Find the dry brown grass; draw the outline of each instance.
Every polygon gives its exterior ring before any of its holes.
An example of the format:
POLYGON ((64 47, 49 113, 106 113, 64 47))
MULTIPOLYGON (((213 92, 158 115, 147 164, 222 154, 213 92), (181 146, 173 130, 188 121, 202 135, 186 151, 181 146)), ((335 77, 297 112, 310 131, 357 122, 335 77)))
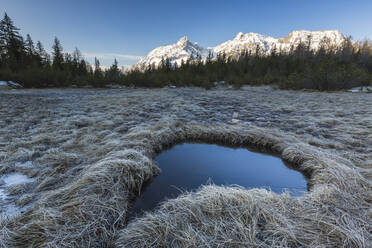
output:
POLYGON ((118 240, 116 244, 121 247, 246 247, 368 247, 372 242, 371 232, 372 228, 371 216, 372 190, 371 183, 360 175, 358 171, 341 163, 344 159, 332 160, 325 154, 298 143, 294 140, 265 130, 253 128, 249 129, 230 128, 219 126, 213 128, 195 125, 176 131, 177 136, 173 136, 171 132, 161 134, 154 144, 170 145, 181 141, 190 140, 194 141, 223 143, 227 145, 252 146, 275 152, 285 160, 295 165, 297 169, 310 176, 311 191, 303 197, 297 198, 290 198, 287 194, 279 195, 263 190, 247 190, 240 188, 209 186, 205 186, 197 191, 186 194, 164 203, 155 211, 135 220, 120 232, 118 240))
POLYGON ((241 91, 206 91, 198 89, 160 90, 34 90, 0 93, 0 101, 3 107, 0 111, 0 157, 2 164, 0 174, 20 172, 36 179, 36 183, 21 189, 18 205, 32 203, 25 213, 9 219, 3 217, 0 221, 0 246, 9 247, 237 247, 371 247, 372 233, 371 137, 372 95, 337 93, 333 94, 274 91, 267 88, 249 88, 241 91), (203 186, 195 192, 186 193, 175 199, 165 202, 156 210, 126 224, 128 206, 139 192, 144 183, 160 171, 151 160, 157 153, 170 146, 184 141, 193 141, 252 147, 275 153, 309 176, 310 192, 303 197, 291 198, 287 194, 278 195, 262 189, 247 190, 234 187, 203 186), (232 113, 238 110, 240 122, 236 125, 231 124, 232 113), (16 162, 30 161, 34 162, 32 167, 15 166, 16 162))

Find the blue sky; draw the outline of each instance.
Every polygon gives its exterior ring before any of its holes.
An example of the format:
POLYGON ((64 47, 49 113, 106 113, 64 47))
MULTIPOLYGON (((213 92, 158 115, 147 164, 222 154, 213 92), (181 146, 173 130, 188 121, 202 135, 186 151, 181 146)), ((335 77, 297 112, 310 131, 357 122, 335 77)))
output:
POLYGON ((140 56, 144 56, 155 47, 176 42, 180 38, 186 35, 191 40, 203 46, 214 46, 220 43, 233 38, 239 32, 255 32, 276 37, 283 37, 293 30, 303 29, 310 30, 337 29, 357 40, 367 38, 372 38, 372 1, 362 0, 326 0, 320 1, 316 0, 308 1, 295 0, 282 1, 216 0, 212 1, 194 0, 182 1, 170 0, 102 1, 88 0, 0 0, 0 12, 2 16, 6 11, 24 35, 28 32, 34 40, 40 40, 48 50, 51 46, 55 35, 59 38, 65 51, 72 51, 76 46, 84 53, 90 62, 96 55, 104 65, 110 65, 116 56, 120 65, 129 65, 135 63, 140 56))

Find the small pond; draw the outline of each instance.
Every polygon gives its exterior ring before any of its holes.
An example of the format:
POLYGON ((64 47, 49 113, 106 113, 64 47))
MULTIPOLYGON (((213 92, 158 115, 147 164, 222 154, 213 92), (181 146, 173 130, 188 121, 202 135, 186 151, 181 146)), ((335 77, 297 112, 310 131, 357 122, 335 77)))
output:
POLYGON ((150 210, 157 206, 163 200, 177 197, 181 192, 194 190, 204 184, 212 183, 218 185, 238 185, 247 188, 266 188, 278 193, 289 191, 292 196, 299 196, 307 191, 307 180, 301 173, 288 167, 280 158, 266 154, 253 152, 245 148, 231 148, 217 145, 207 144, 184 143, 173 147, 159 154, 155 159, 155 163, 161 168, 162 172, 151 180, 143 189, 142 195, 138 197, 132 210, 133 215, 141 214, 141 212, 150 210))

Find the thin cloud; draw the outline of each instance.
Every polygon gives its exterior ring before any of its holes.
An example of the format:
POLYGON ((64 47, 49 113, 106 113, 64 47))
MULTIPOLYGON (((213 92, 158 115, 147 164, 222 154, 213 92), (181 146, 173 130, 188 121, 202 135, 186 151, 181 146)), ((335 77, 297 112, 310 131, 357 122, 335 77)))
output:
POLYGON ((142 58, 142 56, 130 55, 126 54, 110 53, 82 53, 82 55, 86 58, 94 58, 96 57, 98 59, 106 59, 117 58, 131 60, 138 60, 142 58))

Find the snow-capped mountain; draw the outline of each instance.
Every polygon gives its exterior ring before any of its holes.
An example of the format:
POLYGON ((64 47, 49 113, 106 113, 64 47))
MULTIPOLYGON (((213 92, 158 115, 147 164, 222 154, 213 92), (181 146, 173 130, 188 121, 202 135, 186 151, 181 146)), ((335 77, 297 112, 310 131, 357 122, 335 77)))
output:
POLYGON ((310 31, 300 30, 298 31, 294 31, 284 38, 275 38, 255 33, 238 33, 234 39, 225 42, 215 47, 204 48, 195 43, 190 42, 186 37, 181 38, 176 44, 159 47, 153 50, 146 56, 141 59, 132 67, 141 70, 146 68, 151 65, 159 66, 163 58, 164 59, 169 59, 172 64, 176 63, 180 65, 182 60, 186 61, 191 58, 200 57, 205 60, 210 53, 214 57, 223 52, 228 57, 236 58, 243 51, 255 53, 258 47, 261 55, 266 55, 271 53, 274 48, 278 51, 287 52, 293 47, 297 47, 301 43, 308 44, 310 39, 310 47, 313 51, 319 49, 323 40, 328 40, 330 46, 334 46, 337 47, 343 44, 346 38, 342 33, 337 30, 315 31, 310 31))
POLYGON ((240 32, 233 40, 230 40, 212 48, 215 54, 224 53, 230 57, 237 57, 242 51, 246 51, 254 53, 256 52, 257 47, 259 47, 259 52, 264 55, 270 54, 274 48, 278 51, 287 52, 293 47, 297 47, 301 43, 308 44, 310 39, 310 47, 313 51, 319 49, 322 41, 328 38, 330 46, 340 46, 344 42, 345 38, 338 30, 318 31, 309 31, 301 30, 299 31, 293 31, 286 37, 277 39, 272 37, 254 33, 248 33, 244 34, 240 32))
POLYGON ((182 60, 185 62, 193 57, 196 58, 198 57, 205 58, 208 56, 209 50, 200 46, 196 42, 194 43, 190 42, 187 37, 183 37, 175 44, 169 45, 156 48, 150 52, 147 56, 139 60, 134 66, 136 68, 141 70, 146 68, 151 65, 157 66, 161 63, 162 59, 166 59, 169 58, 172 64, 177 63, 179 66, 182 62, 182 60))
POLYGON ((331 46, 335 46, 337 47, 342 45, 346 38, 340 31, 336 30, 313 31, 299 30, 301 31, 294 31, 292 32, 287 36, 281 39, 278 39, 282 46, 287 46, 287 47, 293 44, 295 47, 302 42, 307 43, 311 37, 310 49, 316 50, 320 48, 322 41, 326 39, 329 41, 329 45, 331 46))
POLYGON ((270 51, 274 46, 274 45, 278 43, 278 40, 272 37, 259 34, 255 33, 248 33, 244 34, 240 31, 233 40, 229 40, 213 48, 212 48, 215 54, 224 53, 229 57, 235 57, 245 50, 252 53, 256 51, 257 47, 259 47, 260 51, 266 53, 270 51))

